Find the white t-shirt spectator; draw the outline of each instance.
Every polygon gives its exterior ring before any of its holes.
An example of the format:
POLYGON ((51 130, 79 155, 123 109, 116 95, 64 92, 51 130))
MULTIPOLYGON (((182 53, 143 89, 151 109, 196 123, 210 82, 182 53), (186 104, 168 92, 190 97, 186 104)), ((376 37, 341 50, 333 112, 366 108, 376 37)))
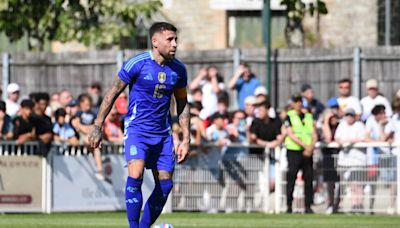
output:
POLYGON ((337 99, 339 106, 341 110, 345 111, 346 109, 353 108, 355 112, 357 115, 361 115, 362 113, 362 108, 359 99, 353 96, 348 96, 350 97, 340 97, 337 99))
POLYGON ((14 117, 15 117, 20 109, 20 105, 17 103, 7 99, 6 102, 6 113, 13 118, 14 117))
MULTIPOLYGON (((365 140, 366 131, 365 127, 363 123, 359 121, 357 121, 350 126, 345 120, 342 120, 339 125, 335 133, 334 139, 337 141, 342 140, 348 141, 349 140, 365 140)), ((339 166, 345 166, 349 167, 356 166, 365 166, 367 163, 367 159, 366 155, 363 150, 356 148, 352 148, 348 150, 347 149, 340 151, 338 161, 339 166)))
POLYGON ((396 143, 400 143, 400 117, 399 113, 395 113, 392 117, 389 122, 385 127, 385 132, 388 133, 394 133, 394 142, 396 143))
POLYGON ((386 97, 379 95, 374 98, 372 98, 369 96, 364 97, 361 101, 362 108, 363 112, 362 113, 362 119, 365 120, 369 118, 371 116, 371 112, 372 110, 375 106, 380 104, 385 106, 385 113, 387 117, 389 117, 393 115, 392 109, 390 104, 386 97))
MULTIPOLYGON (((209 81, 203 79, 200 83, 201 88, 203 96, 202 97, 202 104, 203 108, 200 112, 199 117, 204 120, 206 119, 217 111, 218 96, 217 95, 213 90, 212 85, 209 81)), ((225 84, 221 82, 217 84, 221 90, 225 90, 225 84)))
MULTIPOLYGON (((369 135, 372 140, 377 141, 381 141, 379 140, 383 131, 385 133, 389 133, 392 131, 387 127, 386 126, 390 124, 386 124, 385 126, 380 126, 382 125, 378 123, 373 115, 372 115, 367 119, 366 124, 366 131, 369 135)), ((374 147, 368 147, 367 150, 368 164, 371 165, 377 165, 379 161, 378 160, 378 156, 381 152, 385 153, 389 153, 390 152, 389 148, 381 147, 380 148, 374 147)))

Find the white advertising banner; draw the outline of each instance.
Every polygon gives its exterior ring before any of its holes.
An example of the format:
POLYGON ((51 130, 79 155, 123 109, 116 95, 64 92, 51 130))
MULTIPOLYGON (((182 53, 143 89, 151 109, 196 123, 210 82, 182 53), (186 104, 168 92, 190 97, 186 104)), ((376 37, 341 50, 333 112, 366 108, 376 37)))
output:
POLYGON ((0 156, 0 212, 43 212, 45 203, 44 201, 44 182, 43 177, 44 159, 38 156, 0 156))
MULTIPOLYGON (((126 163, 123 155, 107 155, 103 157, 103 167, 105 175, 105 180, 100 180, 95 177, 96 170, 93 156, 54 156, 52 160, 53 177, 52 206, 52 211, 104 211, 125 210, 125 184, 127 176, 127 172, 126 163)), ((154 187, 154 181, 150 171, 146 170, 142 190, 144 200, 147 199, 154 187)))

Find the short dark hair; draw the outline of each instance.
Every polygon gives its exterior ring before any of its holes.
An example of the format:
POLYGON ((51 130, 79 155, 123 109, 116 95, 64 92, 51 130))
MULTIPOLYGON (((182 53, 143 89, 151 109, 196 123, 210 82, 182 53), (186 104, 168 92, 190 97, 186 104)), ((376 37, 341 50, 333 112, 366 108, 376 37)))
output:
POLYGON ((384 111, 385 111, 385 106, 380 104, 379 104, 375 106, 374 107, 371 112, 373 115, 376 115, 384 111))
POLYGON ((156 22, 154 23, 153 23, 149 30, 149 37, 152 38, 154 34, 158 32, 162 32, 167 30, 170 31, 177 32, 177 28, 173 25, 169 23, 165 22, 156 22))
POLYGON ((311 85, 307 84, 303 84, 301 87, 301 92, 304 92, 310 89, 312 89, 311 85))
POLYGON ((34 105, 33 101, 29 99, 24 99, 26 100, 22 100, 21 103, 21 108, 27 108, 31 109, 35 106, 34 105))
POLYGON ((266 100, 262 102, 257 104, 257 107, 266 107, 264 108, 269 109, 271 106, 270 102, 268 101, 270 100, 266 100))
POLYGON ((90 88, 95 89, 97 89, 101 91, 102 90, 102 86, 100 82, 96 81, 94 82, 90 85, 90 88))
POLYGON ((291 97, 291 101, 295 103, 298 102, 302 102, 302 96, 298 94, 296 94, 291 97))
POLYGON ((64 108, 58 108, 55 112, 55 119, 57 120, 60 116, 64 117, 66 116, 66 112, 64 108))
POLYGON ((90 103, 92 103, 92 99, 90 95, 86 93, 82 93, 84 94, 80 94, 78 97, 79 104, 80 103, 81 103, 86 99, 90 101, 90 103))
POLYGON ((4 112, 6 111, 6 103, 4 101, 0 100, 0 110, 4 112))
POLYGON ((338 84, 347 83, 352 84, 352 83, 351 79, 345 78, 346 79, 341 79, 338 83, 338 84))

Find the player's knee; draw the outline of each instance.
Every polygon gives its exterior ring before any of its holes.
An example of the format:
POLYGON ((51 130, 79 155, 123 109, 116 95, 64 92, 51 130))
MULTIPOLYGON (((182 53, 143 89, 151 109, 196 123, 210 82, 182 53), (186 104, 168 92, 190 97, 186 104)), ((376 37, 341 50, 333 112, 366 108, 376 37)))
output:
POLYGON ((158 179, 161 180, 168 180, 172 179, 173 173, 171 172, 161 170, 159 171, 158 172, 158 179))
POLYGON ((133 178, 142 178, 143 176, 144 165, 144 161, 142 160, 132 160, 128 162, 128 175, 133 178))

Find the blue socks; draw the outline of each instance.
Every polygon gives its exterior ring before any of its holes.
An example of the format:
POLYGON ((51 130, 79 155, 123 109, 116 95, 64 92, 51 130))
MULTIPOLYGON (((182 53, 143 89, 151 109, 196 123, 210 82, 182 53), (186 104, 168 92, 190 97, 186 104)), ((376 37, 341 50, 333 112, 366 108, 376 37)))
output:
POLYGON ((142 218, 140 222, 140 228, 149 228, 157 219, 162 211, 163 208, 167 200, 169 194, 172 189, 173 185, 173 181, 171 179, 169 180, 164 180, 156 181, 155 187, 144 208, 144 210, 142 218))
POLYGON ((125 195, 126 201, 126 210, 127 216, 129 223, 129 227, 132 228, 138 228, 139 226, 139 219, 142 206, 142 200, 143 202, 142 196, 141 187, 143 180, 142 178, 138 179, 128 176, 126 183, 125 195))

